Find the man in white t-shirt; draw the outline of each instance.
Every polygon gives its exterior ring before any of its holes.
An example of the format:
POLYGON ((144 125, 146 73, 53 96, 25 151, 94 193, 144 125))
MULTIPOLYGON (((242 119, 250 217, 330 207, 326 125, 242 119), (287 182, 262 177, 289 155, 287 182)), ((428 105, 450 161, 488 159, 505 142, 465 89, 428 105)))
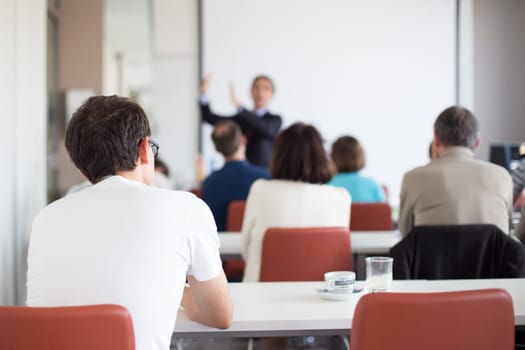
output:
POLYGON ((191 319, 213 327, 228 328, 232 320, 232 303, 218 252, 219 242, 213 217, 207 205, 190 193, 159 189, 151 186, 154 176, 154 159, 159 147, 148 137, 151 133, 148 120, 141 107, 125 98, 114 96, 98 96, 90 98, 75 112, 66 132, 66 147, 74 163, 94 185, 79 192, 71 194, 51 204, 38 214, 33 223, 28 256, 27 289, 27 306, 56 306, 113 303, 125 306, 132 315, 137 349, 168 349, 178 309, 181 304, 191 319))

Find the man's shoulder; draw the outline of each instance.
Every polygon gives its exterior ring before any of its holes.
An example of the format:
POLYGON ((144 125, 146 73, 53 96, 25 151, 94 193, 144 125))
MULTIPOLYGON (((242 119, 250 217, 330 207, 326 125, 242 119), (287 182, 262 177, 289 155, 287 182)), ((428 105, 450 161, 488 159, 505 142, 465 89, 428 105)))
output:
POLYGON ((450 163, 447 159, 439 159, 432 161, 425 165, 417 167, 405 173, 404 177, 404 181, 414 181, 417 179, 428 179, 428 176, 437 175, 448 172, 449 167, 454 167, 455 171, 460 169, 465 177, 474 176, 478 174, 482 174, 485 176, 491 176, 502 181, 511 181, 511 177, 508 171, 504 168, 498 165, 483 160, 472 158, 467 161, 450 163))
POLYGON ((275 114, 271 112, 267 111, 262 117, 263 121, 264 120, 275 122, 278 122, 282 123, 282 119, 280 115, 279 114, 275 114))
POLYGON ((503 179, 509 178, 507 179, 511 182, 511 176, 509 172, 503 167, 499 165, 480 159, 474 158, 468 163, 472 168, 472 173, 483 173, 486 177, 490 174, 498 178, 503 179))
POLYGON ((263 167, 256 165, 253 164, 247 161, 246 163, 245 161, 244 171, 261 178, 270 178, 270 176, 268 168, 263 167))
POLYGON ((408 181, 409 180, 414 178, 418 178, 424 176, 425 176, 426 173, 434 171, 431 163, 428 164, 423 166, 418 166, 408 171, 404 174, 404 180, 408 181))
POLYGON ((508 170, 501 166, 487 161, 479 160, 480 163, 480 167, 483 168, 483 172, 491 172, 494 176, 495 178, 500 180, 501 181, 506 181, 510 183, 512 183, 512 177, 508 170))
POLYGON ((264 120, 277 120, 281 121, 282 119, 280 115, 275 113, 273 113, 267 110, 262 116, 257 116, 258 115, 254 112, 245 108, 240 109, 235 115, 235 117, 240 118, 246 117, 249 116, 256 116, 258 117, 256 118, 261 118, 264 120))
POLYGON ((159 197, 163 199, 175 201, 185 201, 192 200, 198 198, 194 194, 188 191, 173 190, 159 187, 150 186, 145 192, 145 196, 159 197))
POLYGON ((214 171, 205 178, 203 182, 203 186, 205 186, 213 183, 216 181, 220 181, 223 179, 229 178, 231 174, 231 170, 228 170, 223 167, 223 168, 214 171))
POLYGON ((147 201, 150 206, 162 206, 190 201, 197 198, 195 195, 187 191, 179 191, 147 185, 134 185, 130 186, 119 186, 107 187, 99 189, 95 186, 86 189, 76 193, 71 194, 63 198, 59 204, 63 206, 69 206, 81 205, 87 201, 98 201, 102 203, 121 199, 125 198, 129 199, 130 203, 136 200, 147 201))
POLYGON ((210 183, 210 182, 219 181, 237 175, 241 176, 245 174, 255 174, 259 175, 264 178, 269 178, 269 173, 268 169, 251 163, 247 161, 233 161, 231 162, 227 162, 224 167, 211 173, 204 181, 210 183))
POLYGON ((273 113, 269 111, 267 111, 264 115, 263 117, 270 118, 282 119, 280 118, 282 117, 278 114, 273 113))
POLYGON ((61 213, 60 212, 64 211, 64 208, 68 207, 70 202, 75 195, 75 193, 71 194, 67 195, 64 197, 56 200, 50 203, 45 207, 40 210, 37 214, 34 219, 34 222, 37 222, 43 218, 50 215, 55 212, 61 213))

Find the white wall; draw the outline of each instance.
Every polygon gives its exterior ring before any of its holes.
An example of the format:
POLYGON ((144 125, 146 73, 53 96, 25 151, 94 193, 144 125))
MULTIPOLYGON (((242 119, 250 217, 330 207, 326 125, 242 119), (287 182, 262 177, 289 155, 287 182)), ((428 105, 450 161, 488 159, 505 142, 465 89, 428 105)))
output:
POLYGON ((474 0, 474 111, 480 121, 481 137, 481 144, 478 153, 481 158, 488 159, 489 143, 508 142, 525 142, 525 41, 523 37, 525 30, 525 1, 521 0, 474 0))
POLYGON ((474 38, 473 9, 473 4, 475 0, 460 0, 459 13, 459 38, 460 42, 459 51, 459 89, 458 94, 459 100, 459 104, 473 111, 474 107, 474 38))
POLYGON ((45 205, 46 197, 46 97, 46 32, 47 2, 43 0, 3 0, 0 5, 0 102, 3 111, 0 116, 3 131, 0 140, 0 147, 3 152, 0 176, 0 199, 2 204, 0 212, 0 304, 23 303, 25 298, 25 279, 27 244, 32 220, 36 213, 45 205))
POLYGON ((167 162, 177 187, 182 188, 189 188, 195 184, 198 131, 200 120, 197 101, 198 95, 198 14, 197 1, 191 0, 153 0, 154 23, 153 87, 152 112, 153 135, 160 143, 160 157, 167 162))
POLYGON ((324 1, 322 7, 317 0, 268 0, 264 1, 226 0, 203 0, 203 72, 214 72, 209 94, 213 110, 226 114, 235 112, 228 95, 228 81, 233 81, 241 101, 251 109, 249 87, 253 76, 265 72, 275 79, 277 90, 271 110, 282 115, 286 126, 296 121, 310 122, 317 126, 325 138, 327 149, 337 137, 347 134, 355 135, 364 146, 367 156, 367 165, 363 172, 390 187, 391 201, 396 204, 403 174, 410 169, 428 162, 428 147, 433 135, 433 123, 437 115, 445 108, 455 103, 455 50, 456 0, 380 0, 358 1, 336 0, 324 1))
MULTIPOLYGON (((473 110, 481 124, 482 143, 476 155, 483 159, 488 159, 488 147, 490 142, 513 141, 525 141, 525 101, 520 94, 525 91, 524 44, 520 34, 525 32, 525 15, 523 9, 525 2, 518 0, 495 1, 491 0, 460 0, 461 21, 460 76, 460 103, 473 110)), ((156 84, 154 102, 154 129, 161 134, 161 152, 175 170, 179 184, 189 184, 195 181, 195 158, 197 154, 198 130, 198 113, 196 106, 198 76, 197 19, 196 1, 186 0, 154 0, 155 22, 154 46, 165 48, 155 55, 159 64, 154 63, 154 80, 159 79, 156 84), (184 125, 189 126, 189 131, 185 132, 180 128, 184 125), (165 19, 157 23, 157 16, 165 19), (175 137, 171 137, 171 131, 177 133, 175 137)), ((222 83, 216 73, 212 87, 226 102, 221 108, 219 100, 213 100, 214 105, 227 111, 229 107, 225 86, 232 75, 225 76, 222 83)), ((243 73, 239 78, 234 79, 238 93, 246 104, 250 102, 247 92, 251 76, 243 73)), ((284 93, 287 88, 277 79, 278 90, 273 110, 284 112, 276 107, 280 99, 289 98, 284 93)), ((422 136, 430 142, 431 128, 422 127, 417 130, 422 136)), ((423 163, 426 156, 424 148, 427 144, 414 146, 422 151, 418 155, 423 163)), ((369 141, 366 137, 362 140, 368 148, 375 140, 369 141)), ((430 118, 438 115, 436 110, 430 118)))

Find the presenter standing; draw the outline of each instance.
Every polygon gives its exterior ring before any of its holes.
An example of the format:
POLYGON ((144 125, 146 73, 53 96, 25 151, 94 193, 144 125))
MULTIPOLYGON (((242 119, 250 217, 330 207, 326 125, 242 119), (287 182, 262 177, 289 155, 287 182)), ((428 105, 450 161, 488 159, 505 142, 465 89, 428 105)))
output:
POLYGON ((246 156, 249 162, 256 165, 264 167, 268 167, 271 159, 273 148, 273 142, 281 127, 282 123, 281 116, 268 112, 268 106, 274 94, 274 85, 272 80, 266 75, 262 75, 255 77, 252 83, 251 92, 254 106, 254 110, 249 110, 242 106, 236 96, 232 85, 230 88, 230 95, 232 103, 237 109, 237 113, 232 116, 220 116, 212 112, 207 95, 209 85, 212 76, 208 75, 203 79, 200 88, 201 95, 199 100, 202 120, 212 125, 222 120, 229 119, 234 121, 239 124, 243 133, 247 137, 246 156))

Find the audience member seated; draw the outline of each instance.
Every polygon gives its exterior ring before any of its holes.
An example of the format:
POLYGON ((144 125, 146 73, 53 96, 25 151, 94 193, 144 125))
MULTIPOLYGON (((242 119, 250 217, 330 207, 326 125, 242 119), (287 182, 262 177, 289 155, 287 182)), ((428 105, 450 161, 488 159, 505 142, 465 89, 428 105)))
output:
POLYGON ((246 137, 242 135, 241 129, 238 124, 232 121, 224 121, 216 124, 212 134, 212 139, 214 143, 216 150, 224 156, 225 164, 220 170, 216 171, 206 178, 202 186, 202 195, 204 200, 210 208, 213 214, 219 231, 225 231, 228 206, 231 201, 236 200, 246 200, 252 183, 259 178, 269 178, 268 169, 253 165, 246 161, 245 153, 246 147, 246 137))
POLYGON ((433 147, 438 158, 405 174, 402 184, 400 203, 400 214, 398 223, 400 232, 405 236, 414 226, 427 225, 490 224, 498 226, 503 232, 508 233, 512 203, 512 180, 506 169, 497 165, 476 159, 473 152, 479 145, 478 122, 469 110, 459 107, 450 107, 443 111, 435 121, 433 147))
POLYGON ((151 187, 154 176, 154 158, 158 148, 150 140, 151 131, 147 117, 139 105, 125 98, 114 96, 97 96, 89 98, 74 114, 66 131, 66 147, 74 163, 93 185, 83 190, 69 195, 49 205, 38 214, 33 223, 28 254, 27 289, 27 306, 63 306, 108 303, 123 305, 132 315, 137 350, 153 349, 164 350, 169 348, 178 308, 182 305, 191 319, 213 327, 228 328, 232 320, 232 304, 219 253, 219 243, 212 215, 205 203, 189 193, 151 187))
POLYGON ((333 143, 331 151, 331 157, 336 167, 337 173, 329 183, 331 185, 344 188, 349 192, 354 203, 361 202, 386 202, 385 194, 382 187, 375 181, 359 174, 359 171, 363 169, 365 165, 365 152, 357 139, 351 136, 342 136, 333 143))
POLYGON ((348 192, 344 189, 326 185, 332 176, 329 159, 323 147, 321 135, 316 128, 310 125, 301 123, 295 123, 280 133, 276 139, 273 157, 270 164, 271 180, 258 180, 253 184, 248 197, 242 230, 243 250, 243 256, 246 262, 245 274, 243 280, 251 282, 259 280, 263 236, 266 230, 271 227, 304 227, 329 226, 348 227, 351 201, 348 192))

